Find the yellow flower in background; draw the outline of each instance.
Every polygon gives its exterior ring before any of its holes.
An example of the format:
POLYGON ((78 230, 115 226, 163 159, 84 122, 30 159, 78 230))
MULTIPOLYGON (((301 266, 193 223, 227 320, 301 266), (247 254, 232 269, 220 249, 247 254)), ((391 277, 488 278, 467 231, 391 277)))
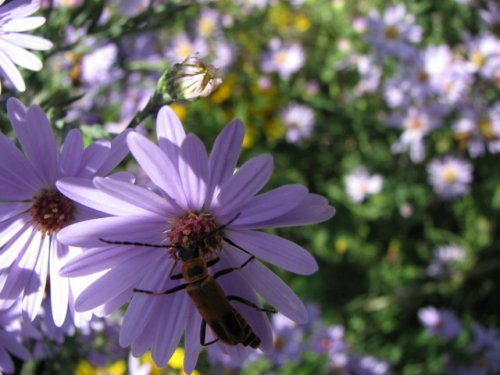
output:
POLYGON ((233 75, 228 75, 219 86, 212 94, 210 98, 214 103, 219 104, 225 101, 230 98, 234 90, 234 87, 236 83, 236 77, 233 75))
POLYGON ((180 119, 181 123, 183 123, 186 117, 187 111, 185 106, 177 102, 169 105, 170 107, 180 119))
POLYGON ((257 129, 254 127, 250 126, 246 126, 246 129, 242 145, 243 150, 244 149, 248 149, 252 147, 254 145, 257 138, 257 129))
MULTIPOLYGON (((186 375, 183 369, 184 357, 184 348, 177 347, 172 356, 168 362, 168 366, 172 369, 178 370, 178 374, 182 375, 186 375)), ((159 375, 172 374, 172 371, 170 371, 166 368, 162 369, 157 367, 152 357, 150 352, 146 352, 141 358, 141 362, 149 364, 153 367, 148 375, 159 375)), ((200 375, 202 374, 195 369, 190 375, 200 375)))
POLYGON ((339 239, 335 241, 335 249, 337 253, 342 254, 346 252, 348 248, 348 245, 346 240, 344 239, 339 239))
POLYGON ((268 140, 274 140, 283 138, 283 137, 285 133, 285 129, 282 122, 279 119, 275 118, 266 124, 266 136, 268 140))
POLYGON ((75 368, 74 375, 125 375, 127 368, 125 361, 118 361, 109 365, 105 367, 96 367, 86 361, 80 361, 75 368))

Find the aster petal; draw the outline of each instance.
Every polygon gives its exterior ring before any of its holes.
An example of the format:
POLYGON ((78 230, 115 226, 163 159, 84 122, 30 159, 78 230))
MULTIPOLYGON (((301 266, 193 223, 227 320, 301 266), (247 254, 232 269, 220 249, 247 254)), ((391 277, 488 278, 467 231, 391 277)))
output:
POLYGON ((312 255, 306 250, 295 243, 275 235, 263 232, 251 231, 243 231, 229 230, 226 235, 235 243, 254 255, 264 260, 277 266, 298 274, 307 275, 314 273, 318 270, 318 264, 312 255))
POLYGON ((66 177, 77 176, 81 166, 84 147, 83 143, 83 139, 80 131, 76 129, 72 129, 66 136, 62 148, 60 160, 60 165, 61 177, 66 177))
POLYGON ((50 247, 49 271, 50 281, 50 291, 51 295, 50 297, 52 313, 54 322, 57 327, 61 327, 65 321, 69 303, 69 279, 59 276, 59 269, 68 256, 69 250, 67 246, 61 244, 56 241, 52 241, 50 247))
MULTIPOLYGON (((0 223, 4 222, 4 221, 12 218, 24 212, 30 211, 31 204, 27 202, 0 202, 0 223)), ((0 228, 0 234, 2 231, 1 226, 0 228)))
POLYGON ((164 221, 153 218, 126 216, 124 217, 107 217, 90 220, 73 224, 60 230, 57 237, 60 242, 73 246, 86 248, 93 247, 110 247, 99 238, 109 241, 124 241, 141 242, 151 244, 161 244, 165 239, 165 235, 162 230, 165 225, 164 221))
POLYGON ((174 207, 170 206, 165 199, 145 188, 125 182, 109 178, 96 177, 93 182, 97 188, 107 194, 136 206, 146 211, 151 214, 155 214, 164 221, 166 217, 174 217, 183 212, 174 207))
MULTIPOLYGON (((144 329, 136 340, 132 342, 131 347, 131 352, 133 356, 140 357, 150 348, 155 336, 157 327, 157 319, 148 319, 146 327, 144 329)), ((154 310, 151 315, 156 317, 160 316, 161 310, 161 305, 154 304, 154 310)))
POLYGON ((124 262, 141 254, 150 254, 152 249, 134 246, 113 246, 111 247, 103 247, 87 249, 81 253, 72 258, 61 267, 59 274, 64 277, 75 277, 87 275, 106 270, 119 265, 124 262))
POLYGON ((187 321, 190 322, 186 326, 184 341, 185 350, 184 357, 184 372, 189 374, 195 369, 198 358, 201 351, 200 338, 200 329, 202 320, 200 315, 193 305, 187 309, 187 321))
MULTIPOLYGON (((25 219, 11 220, 7 223, 2 223, 3 230, 0 233, 1 240, 0 245, 2 248, 0 251, 0 263, 3 269, 8 269, 16 259, 24 254, 24 252, 29 243, 33 230, 25 219), (3 224, 10 224, 7 226, 3 227, 3 224)), ((0 285, 2 285, 2 278, 0 278, 0 285)))
POLYGON ((147 256, 138 256, 123 263, 117 268, 113 268, 94 282, 79 295, 75 302, 75 307, 77 311, 86 311, 91 310, 102 305, 117 295, 130 289, 130 297, 133 293, 133 289, 145 275, 150 272, 148 265, 154 264, 157 259, 152 253, 147 256))
POLYGON ((329 219, 335 215, 335 208, 329 205, 327 199, 319 195, 313 194, 308 194, 308 195, 299 206, 281 216, 267 220, 262 221, 253 225, 258 228, 270 228, 295 226, 318 223, 322 222, 329 219))
POLYGON ((188 208, 193 211, 197 211, 201 209, 205 200, 206 191, 208 180, 208 159, 205 148, 201 141, 195 135, 189 134, 182 144, 180 151, 179 166, 179 172, 183 186, 184 191, 186 195, 188 208))
POLYGON ((33 17, 27 17, 15 19, 10 20, 3 25, 2 26, 2 30, 5 32, 22 32, 31 30, 35 29, 39 27, 45 23, 45 18, 41 16, 35 16, 33 17))
POLYGON ((152 356, 156 363, 162 366, 166 365, 180 341, 181 337, 186 325, 186 311, 190 302, 184 293, 175 293, 167 296, 158 296, 155 298, 163 299, 161 315, 163 322, 157 329, 154 343, 152 349, 152 356))
POLYGON ((89 145, 83 152, 82 159, 82 168, 79 173, 79 177, 86 178, 90 178, 96 175, 97 172, 101 167, 104 162, 107 158, 110 153, 111 146, 109 141, 102 140, 98 140, 89 145))
POLYGON ((9 56, 13 63, 26 69, 34 71, 40 71, 43 65, 41 60, 34 54, 16 45, 7 42, 4 38, 0 38, 0 49, 6 53, 9 56))
POLYGON ((13 63, 6 53, 0 50, 0 70, 6 77, 14 86, 19 92, 24 92, 26 88, 25 83, 17 67, 13 63))
MULTIPOLYGON (((242 276, 252 287, 256 292, 281 313, 298 323, 305 323, 307 320, 307 311, 303 303, 287 285, 276 275, 260 262, 256 261, 252 261, 239 272, 242 276)), ((230 264, 241 264, 248 259, 248 255, 240 251, 226 251, 223 256, 230 258, 230 264)))
POLYGON ((34 194, 42 185, 42 180, 38 178, 33 168, 16 146, 11 142, 0 132, 0 155, 2 162, 0 165, 0 179, 2 182, 0 185, 0 195, 3 200, 20 200, 27 199, 31 200, 34 194))
POLYGON ((32 253, 29 257, 32 261, 35 257, 35 262, 33 267, 21 267, 25 269, 35 270, 30 276, 25 289, 22 304, 23 310, 27 315, 30 321, 34 320, 38 314, 43 299, 45 294, 45 287, 47 279, 50 247, 50 241, 49 237, 41 238, 41 234, 38 232, 31 244, 30 254, 31 253, 39 252, 34 257, 32 253))
POLYGON ((29 0, 15 0, 3 5, 0 9, 0 18, 23 18, 29 16, 35 12, 39 9, 39 5, 29 0))
MULTIPOLYGON (((156 296, 152 296, 140 293, 134 293, 131 301, 127 309, 120 332, 119 339, 120 345, 127 346, 131 344, 144 330, 149 320, 155 320, 158 315, 152 315, 155 306, 159 305, 162 301, 156 296)), ((158 289, 158 285, 163 285, 168 278, 169 270, 171 266, 171 262, 167 262, 166 257, 158 258, 158 269, 155 265, 155 272, 150 273, 150 277, 145 277, 137 286, 137 288, 148 290, 154 290, 158 289)))
POLYGON ((234 120, 224 128, 215 141, 209 159, 209 175, 210 177, 208 189, 206 195, 206 200, 205 204, 208 205, 212 202, 213 194, 219 193, 215 189, 233 175, 239 155, 244 135, 244 127, 241 121, 237 120, 234 120))
POLYGON ((156 128, 159 146, 170 159, 174 165, 176 165, 178 158, 180 147, 186 136, 184 128, 174 111, 169 106, 163 106, 159 112, 156 121, 156 128))
POLYGON ((32 106, 26 109, 20 101, 14 98, 9 98, 7 102, 7 109, 10 120, 20 144, 22 145, 24 151, 36 170, 40 173, 47 185, 51 186, 57 177, 58 173, 58 158, 56 141, 48 120, 43 111, 37 106, 32 106))
MULTIPOLYGON (((16 340, 15 336, 4 331, 0 329, 0 342, 2 343, 1 347, 7 349, 11 353, 17 357, 23 359, 29 359, 30 355, 29 351, 22 345, 20 341, 16 340)), ((4 363, 0 361, 0 363, 4 363)))
POLYGON ((127 136, 131 131, 129 128, 121 133, 112 140, 110 144, 110 151, 107 157, 103 162, 99 169, 96 171, 96 175, 103 176, 109 174, 115 167, 119 165, 122 160, 126 157, 129 152, 129 149, 127 143, 127 136))
POLYGON ((182 184, 177 169, 159 147, 141 135, 133 132, 127 136, 127 141, 131 152, 139 164, 149 176, 154 184, 156 185, 171 197, 179 205, 183 207, 187 206, 186 198, 182 189, 182 184))
POLYGON ((216 215, 220 217, 227 217, 233 215, 244 204, 250 199, 264 186, 271 176, 273 168, 273 161, 270 155, 263 154, 253 158, 246 162, 231 178, 224 182, 217 197, 217 202, 213 208, 216 215))
POLYGON ((240 229, 241 228, 252 228, 250 229, 265 228, 258 223, 262 222, 267 222, 272 219, 283 215, 294 209, 302 203, 309 193, 303 185, 294 184, 296 185, 286 185, 272 190, 256 196, 250 199, 246 204, 241 207, 240 215, 230 226, 240 229))
MULTIPOLYGON (((96 188, 92 181, 84 178, 67 177, 57 181, 56 186, 62 193, 72 200, 99 211, 114 215, 122 216, 127 215, 148 216, 152 218, 157 216, 155 213, 133 204, 126 200, 123 200, 116 196, 108 194, 96 188)), ((145 188, 141 195, 147 202, 151 202, 151 197, 154 193, 148 194, 145 188)))
POLYGON ((22 48, 25 48, 33 50, 47 50, 53 47, 52 42, 46 39, 39 36, 22 33, 7 33, 2 35, 2 39, 5 40, 22 48))
POLYGON ((32 246, 39 247, 40 240, 40 236, 37 231, 31 229, 23 232, 10 246, 1 259, 7 263, 2 263, 2 266, 10 263, 9 269, 0 272, 0 285, 3 285, 0 295, 0 299, 13 299, 18 297, 26 286, 34 272, 35 265, 38 248, 32 252, 32 246), (18 251, 16 255, 16 250, 18 251))
MULTIPOLYGON (((10 356, 7 352, 3 347, 4 346, 0 346, 0 371, 2 371, 6 373, 13 373, 15 369, 14 364, 10 356)), ((0 332, 0 339, 3 342, 5 336, 7 336, 7 335, 0 332)))

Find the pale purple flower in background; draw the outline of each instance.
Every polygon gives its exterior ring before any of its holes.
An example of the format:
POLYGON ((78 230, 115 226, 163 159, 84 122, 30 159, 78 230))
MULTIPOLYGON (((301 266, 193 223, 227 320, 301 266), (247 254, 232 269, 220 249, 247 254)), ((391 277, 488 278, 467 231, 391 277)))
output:
POLYGON ((299 361, 305 349, 303 328, 282 314, 278 313, 272 316, 272 324, 274 336, 274 349, 267 357, 274 365, 279 367, 293 361, 299 361))
POLYGON ((290 76, 300 70, 304 64, 306 56, 303 47, 298 43, 284 43, 280 40, 274 37, 269 43, 269 48, 261 56, 261 68, 264 73, 277 72, 281 78, 285 80, 289 79, 290 76))
POLYGON ((0 3, 0 75, 12 83, 15 89, 22 92, 26 89, 25 83, 16 65, 29 70, 38 71, 42 69, 42 61, 34 54, 26 49, 37 50, 47 50, 52 47, 52 43, 47 39, 37 36, 26 34, 24 32, 38 28, 45 23, 45 18, 41 16, 29 16, 38 10, 39 6, 34 2, 23 0, 15 0, 6 4, 1 0, 0 3))
POLYGON ((500 370, 500 331, 496 328, 487 328, 476 322, 474 322, 472 329, 473 330, 474 340, 471 346, 470 350, 473 355, 480 357, 483 367, 487 369, 488 374, 497 374, 500 370))
POLYGON ((201 10, 201 11, 197 20, 196 25, 196 34, 204 38, 220 37, 222 32, 221 25, 221 14, 217 10, 206 7, 201 10))
MULTIPOLYGON (((219 262, 208 269, 211 274, 223 269, 241 266, 251 256, 231 244, 236 244, 250 253, 273 264, 299 274, 310 274, 317 270, 316 261, 306 250, 292 242, 258 229, 318 223, 332 217, 335 211, 322 196, 309 193, 304 186, 288 185, 255 196, 272 175, 273 163, 270 155, 262 155, 251 159, 234 172, 244 134, 244 125, 235 119, 219 135, 209 157, 199 138, 192 134, 186 135, 182 125, 171 108, 163 106, 158 115, 157 122, 158 146, 136 132, 128 135, 128 144, 132 154, 157 187, 158 194, 140 186, 107 178, 94 178, 94 189, 83 179, 70 178, 59 181, 58 187, 71 198, 90 207, 108 213, 110 217, 81 222, 64 228, 57 237, 66 244, 88 248, 63 266, 62 275, 71 277, 89 275, 99 272, 106 272, 79 296, 75 305, 80 312, 102 307, 109 313, 129 301, 120 334, 120 345, 131 346, 133 356, 139 356, 151 347, 153 359, 161 366, 167 362, 184 333, 185 357, 184 368, 189 374, 194 368, 201 349, 200 338, 201 317, 185 291, 156 296, 133 292, 133 288, 161 292, 185 282, 168 278, 174 264, 178 273, 179 246, 184 248, 203 242, 199 249, 204 260, 219 258, 219 262), (134 244, 113 244, 109 241, 126 241, 160 245, 156 248, 134 244), (224 225, 223 234, 216 230, 224 225), (170 243, 177 247, 167 248, 170 243), (206 233, 215 233, 207 238, 206 233)), ((306 322, 307 310, 290 288, 265 266, 255 259, 242 268, 217 279, 227 295, 236 295, 258 304, 257 293, 279 311, 296 322, 306 322)), ((272 347, 271 327, 265 313, 235 301, 235 306, 261 341, 261 349, 268 352, 272 347)), ((243 345, 229 346, 219 342, 215 344, 236 360, 245 358, 246 354, 243 345)), ((215 339, 208 328, 206 341, 215 339)))
POLYGON ((420 321, 426 328, 429 335, 442 337, 448 340, 452 340, 458 336, 462 328, 462 325, 454 313, 445 309, 438 309, 432 306, 421 308, 418 312, 418 316, 420 321))
POLYGON ((500 40, 494 34, 486 33, 467 40, 466 41, 468 56, 468 69, 473 73, 477 73, 484 79, 494 81, 500 76, 500 40))
POLYGON ((449 200, 465 195, 470 191, 470 185, 473 179, 473 167, 471 163, 463 158, 448 156, 441 159, 434 158, 429 165, 427 169, 429 176, 429 181, 435 191, 442 199, 449 200))
POLYGON ((359 358, 355 358, 351 360, 351 372, 348 374, 363 375, 390 375, 391 373, 389 365, 387 362, 372 356, 364 356, 359 358))
POLYGON ((345 186, 346 192, 351 199, 356 203, 360 203, 365 200, 368 196, 379 193, 382 189, 383 185, 383 180, 382 176, 377 174, 371 175, 364 166, 361 166, 345 177, 345 186))
POLYGON ((87 86, 91 87, 104 85, 115 81, 118 77, 119 71, 116 67, 116 61, 118 54, 118 49, 116 45, 112 43, 110 43, 97 48, 91 52, 84 55, 81 62, 81 79, 87 86))
POLYGON ((14 373, 15 367, 10 355, 11 354, 22 360, 28 360, 31 356, 29 351, 24 345, 23 338, 40 338, 39 333, 27 322, 23 321, 20 305, 13 301, 8 301, 0 299, 0 374, 5 373, 7 374, 14 373))
POLYGON ((480 16, 487 26, 493 29, 496 27, 500 26, 500 3, 493 1, 488 1, 486 4, 486 8, 479 11, 480 16))
POLYGON ((182 33, 173 36, 170 40, 170 42, 165 51, 165 55, 170 62, 174 64, 183 62, 185 60, 189 57, 195 55, 201 58, 205 57, 208 53, 208 47, 205 40, 200 37, 193 39, 189 37, 186 33, 182 33))
POLYGON ((349 347, 347 343, 344 341, 344 337, 345 331, 344 327, 338 325, 334 325, 326 327, 321 324, 315 328, 316 329, 311 336, 309 344, 310 348, 317 354, 323 354, 333 352, 341 353, 347 351, 349 347))
POLYGON ((117 3, 117 9, 125 16, 133 16, 138 14, 148 9, 148 7, 151 2, 150 0, 116 0, 112 2, 117 3))
POLYGON ((234 45, 230 44, 226 39, 222 38, 218 38, 214 43, 211 59, 211 64, 215 66, 219 71, 223 71, 229 68, 236 58, 236 50, 234 45))
POLYGON ((458 263, 464 260, 465 256, 465 250, 461 247, 457 245, 451 244, 453 245, 447 245, 436 247, 433 252, 434 253, 434 257, 432 262, 427 269, 427 273, 429 276, 438 278, 445 277, 449 277, 452 273, 452 267, 458 263))
POLYGON ((392 145, 392 152, 397 153, 401 153, 409 150, 411 160, 417 163, 422 161, 425 155, 424 142, 424 137, 441 125, 441 120, 443 115, 441 107, 433 107, 427 106, 423 108, 411 106, 402 113, 397 112, 392 114, 389 120, 389 126, 404 129, 398 141, 392 145))
POLYGON ((140 359, 135 357, 130 353, 128 357, 128 370, 127 374, 130 375, 150 375, 152 372, 153 367, 151 364, 147 363, 141 364, 141 363, 140 359))
POLYGON ((315 113, 313 109, 306 105, 295 102, 290 102, 280 113, 280 117, 285 129, 285 137, 288 142, 292 143, 296 143, 310 137, 315 123, 315 113))
POLYGON ((356 87, 356 90, 359 95, 369 94, 374 92, 378 89, 380 81, 382 74, 382 70, 380 66, 374 61, 373 57, 366 55, 361 55, 356 58, 356 63, 360 79, 356 87))
POLYGON ((368 18, 366 29, 366 37, 368 41, 375 49, 376 54, 379 58, 383 59, 389 56, 393 56, 397 57, 403 61, 408 61, 414 56, 415 52, 414 44, 421 42, 422 32, 421 27, 415 24, 415 17, 407 12, 405 5, 399 4, 400 5, 387 7, 382 16, 376 11, 372 11, 368 18))
MULTIPOLYGON (((0 133, 0 159, 3 163, 0 167, 0 197, 0 298, 9 300, 16 299, 21 300, 22 309, 30 320, 35 319, 39 311, 47 289, 54 321, 57 326, 62 326, 68 314, 76 322, 86 319, 86 314, 75 314, 73 308, 75 293, 81 287, 58 275, 60 265, 71 256, 77 253, 79 249, 66 246, 57 241, 56 234, 65 225, 81 219, 97 217, 97 212, 72 201, 61 194, 56 187, 56 182, 60 177, 77 176, 87 180, 93 177, 107 174, 129 153, 125 143, 125 134, 111 142, 98 140, 84 150, 82 137, 79 131, 73 130, 68 133, 60 153, 47 117, 39 107, 34 105, 27 108, 17 99, 11 98, 7 101, 7 112, 18 141, 24 153, 15 146, 4 134, 0 133)), ((120 174, 115 177, 131 179, 130 174, 120 174)))
POLYGON ((466 146, 470 156, 474 158, 482 155, 487 151, 490 153, 500 153, 500 101, 496 101, 490 109, 484 103, 476 103, 473 105, 466 106, 460 111, 459 118, 453 125, 453 129, 456 134, 458 139, 466 143, 466 146))

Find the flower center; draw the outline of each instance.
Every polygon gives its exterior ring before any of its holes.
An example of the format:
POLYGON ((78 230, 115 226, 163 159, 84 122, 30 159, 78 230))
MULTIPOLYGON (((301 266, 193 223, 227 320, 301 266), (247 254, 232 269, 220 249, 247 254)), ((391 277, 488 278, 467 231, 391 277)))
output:
POLYGON ((477 124, 479 131, 483 137, 489 140, 495 138, 495 135, 493 129, 492 123, 490 119, 491 118, 484 117, 480 118, 477 124))
POLYGON ((473 53, 470 59, 471 63, 477 68, 481 68, 485 63, 487 58, 486 57, 486 56, 479 52, 474 52, 476 53, 473 53))
POLYGON ((199 213, 195 212, 189 212, 174 222, 168 234, 169 243, 175 246, 172 250, 171 254, 176 258, 180 248, 186 249, 194 247, 198 248, 202 257, 206 259, 212 258, 214 254, 221 250, 223 240, 222 231, 217 229, 220 227, 216 222, 212 214, 204 212, 199 213))
POLYGON ((33 204, 30 210, 33 222, 39 226, 39 230, 45 235, 46 234, 50 235, 58 231, 69 223, 69 221, 73 219, 75 207, 72 201, 54 189, 45 189, 33 197, 33 204))
POLYGON ((443 173, 443 177, 444 181, 448 183, 452 183, 456 182, 457 179, 457 175, 455 170, 451 168, 446 168, 444 172, 443 173))
POLYGON ((385 35, 387 39, 392 40, 396 40, 398 39, 400 34, 398 28, 395 26, 390 26, 385 29, 385 35))

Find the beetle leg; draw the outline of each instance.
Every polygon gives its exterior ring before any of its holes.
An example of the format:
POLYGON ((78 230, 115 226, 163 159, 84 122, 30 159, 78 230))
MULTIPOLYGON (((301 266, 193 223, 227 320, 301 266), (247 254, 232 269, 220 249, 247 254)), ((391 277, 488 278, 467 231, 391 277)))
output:
POLYGON ((205 342, 206 330, 206 321, 202 319, 200 327, 200 344, 203 346, 208 346, 218 341, 219 339, 217 338, 207 343, 205 342))
POLYGON ((168 245, 152 244, 139 242, 123 241, 112 241, 101 238, 99 238, 99 240, 107 244, 120 245, 126 245, 139 246, 157 248, 178 248, 179 246, 172 245, 168 245))
POLYGON ((252 254, 240 246, 238 245, 233 241, 227 237, 223 237, 223 240, 228 243, 234 247, 235 247, 241 251, 247 254, 252 256, 252 254))
POLYGON ((219 257, 216 257, 212 259, 207 262, 207 267, 210 267, 214 265, 220 260, 219 257))
POLYGON ((172 275, 173 272, 178 262, 178 260, 176 259, 169 273, 169 278, 172 280, 178 280, 183 278, 183 277, 182 273, 180 273, 172 275))
POLYGON ((171 294, 184 289, 190 284, 188 283, 184 283, 186 284, 181 284, 169 289, 162 292, 156 292, 140 289, 135 288, 134 287, 133 292, 138 293, 143 293, 153 295, 164 295, 171 294))
POLYGON ((239 296, 229 295, 231 296, 227 296, 228 301, 229 300, 234 300, 242 303, 248 306, 252 307, 258 311, 274 313, 278 313, 277 312, 274 308, 266 308, 260 307, 254 303, 250 301, 239 296))
POLYGON ((213 276, 214 279, 217 279, 219 277, 234 271, 240 270, 242 269, 247 265, 254 259, 255 259, 255 256, 252 255, 251 257, 246 260, 243 264, 238 267, 233 267, 220 270, 216 272, 213 276))

